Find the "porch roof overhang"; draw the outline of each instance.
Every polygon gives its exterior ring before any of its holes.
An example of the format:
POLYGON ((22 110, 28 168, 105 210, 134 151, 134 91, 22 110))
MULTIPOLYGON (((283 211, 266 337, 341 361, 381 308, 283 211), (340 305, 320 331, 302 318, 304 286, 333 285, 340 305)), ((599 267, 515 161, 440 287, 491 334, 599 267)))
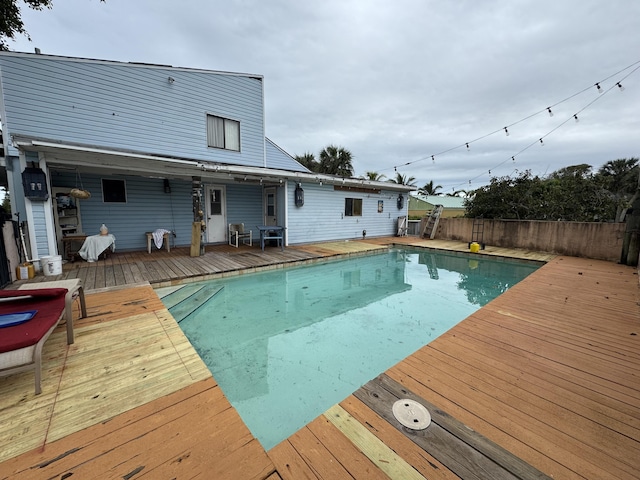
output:
POLYGON ((84 172, 170 178, 190 180, 194 177, 222 182, 239 182, 273 184, 278 184, 284 181, 292 181, 298 183, 310 183, 403 192, 409 193, 415 188, 388 182, 381 182, 314 173, 298 172, 260 167, 254 167, 164 156, 90 146, 35 139, 21 138, 14 138, 14 145, 24 151, 41 152, 45 154, 49 168, 73 169, 84 172))

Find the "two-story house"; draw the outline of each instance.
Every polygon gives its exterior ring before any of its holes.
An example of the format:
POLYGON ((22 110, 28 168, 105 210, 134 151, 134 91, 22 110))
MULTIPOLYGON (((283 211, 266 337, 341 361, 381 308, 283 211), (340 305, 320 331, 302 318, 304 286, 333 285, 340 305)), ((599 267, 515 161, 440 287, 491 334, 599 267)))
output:
POLYGON ((2 161, 6 171, 13 212, 26 220, 31 259, 60 253, 65 236, 79 233, 96 234, 104 223, 116 237, 118 250, 145 250, 145 232, 161 228, 175 232, 175 245, 190 245, 193 223, 200 213, 194 211, 194 196, 199 195, 205 242, 213 244, 227 241, 229 223, 242 223, 250 230, 259 225, 284 225, 287 244, 362 237, 364 230, 368 236, 394 235, 398 216, 406 215, 408 186, 315 174, 306 169, 265 136, 264 93, 263 78, 259 75, 0 51, 0 111, 4 148, 2 161), (69 191, 75 188, 91 193, 89 198, 70 198, 69 191))

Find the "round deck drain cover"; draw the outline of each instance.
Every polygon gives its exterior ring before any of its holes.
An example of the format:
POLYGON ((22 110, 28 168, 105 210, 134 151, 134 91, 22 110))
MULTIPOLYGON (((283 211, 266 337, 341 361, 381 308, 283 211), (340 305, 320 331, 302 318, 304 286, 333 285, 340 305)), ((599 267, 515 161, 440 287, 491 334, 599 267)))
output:
POLYGON ((431 416, 428 410, 422 404, 410 399, 400 399, 393 404, 392 411, 396 419, 404 426, 410 429, 417 430, 421 430, 427 428, 431 422, 431 416))

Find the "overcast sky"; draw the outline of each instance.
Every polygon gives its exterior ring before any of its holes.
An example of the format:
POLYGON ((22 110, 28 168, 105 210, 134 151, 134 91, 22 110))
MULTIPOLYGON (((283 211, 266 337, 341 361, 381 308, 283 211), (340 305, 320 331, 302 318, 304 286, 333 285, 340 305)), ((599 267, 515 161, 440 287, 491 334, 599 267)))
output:
POLYGON ((255 0, 235 1, 157 0, 57 0, 52 10, 37 12, 23 6, 23 20, 33 42, 23 37, 9 43, 11 50, 33 52, 36 46, 45 54, 152 63, 264 75, 267 136, 292 155, 317 152, 331 143, 352 151, 356 177, 373 170, 393 178, 396 172, 415 177, 418 187, 432 180, 446 192, 480 187, 494 176, 512 175, 527 169, 540 176, 566 166, 587 163, 596 169, 611 159, 640 157, 640 1, 630 0, 505 0, 501 1, 369 0, 351 1, 255 0), (552 118, 545 110, 552 105, 552 118), (593 84, 600 82, 603 94, 593 84))

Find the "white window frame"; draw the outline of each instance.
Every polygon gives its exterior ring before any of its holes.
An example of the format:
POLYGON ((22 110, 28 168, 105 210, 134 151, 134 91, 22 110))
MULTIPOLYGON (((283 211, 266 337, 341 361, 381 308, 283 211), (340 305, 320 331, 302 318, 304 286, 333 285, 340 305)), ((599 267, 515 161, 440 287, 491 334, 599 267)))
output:
POLYGON ((207 126, 207 141, 208 147, 240 152, 240 123, 239 121, 212 114, 207 114, 206 118, 207 126))

